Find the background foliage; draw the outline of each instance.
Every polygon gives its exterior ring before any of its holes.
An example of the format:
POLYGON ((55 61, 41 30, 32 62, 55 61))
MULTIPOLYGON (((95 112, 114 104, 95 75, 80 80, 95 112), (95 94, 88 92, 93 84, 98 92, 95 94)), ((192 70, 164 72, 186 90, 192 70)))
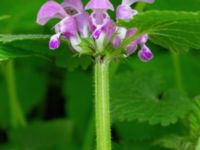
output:
MULTIPOLYGON (((48 50, 48 39, 50 34, 53 33, 52 27, 53 21, 44 27, 38 26, 35 21, 38 9, 46 0, 18 0, 17 3, 13 0, 2 0, 0 8, 0 52, 0 149, 11 150, 11 149, 22 150, 28 149, 35 150, 62 150, 66 149, 75 150, 93 150, 95 141, 94 133, 93 92, 93 70, 91 58, 83 57, 75 57, 68 46, 63 43, 61 48, 54 52, 48 50), (19 124, 14 127, 12 120, 13 112, 9 95, 8 66, 8 61, 14 58, 14 77, 16 81, 17 100, 18 99, 27 123, 23 125, 19 124)), ((189 150, 194 150, 198 143, 200 127, 200 100, 197 95, 200 95, 200 65, 199 61, 200 57, 200 30, 199 26, 200 22, 200 15, 196 12, 200 10, 200 0, 194 0, 186 1, 180 0, 157 0, 155 4, 151 5, 146 5, 145 10, 150 12, 139 15, 131 23, 121 22, 121 24, 128 26, 139 26, 140 33, 147 32, 151 35, 151 42, 148 43, 155 55, 155 59, 148 63, 143 63, 138 60, 135 55, 120 63, 116 62, 112 64, 110 77, 111 79, 111 105, 113 148, 115 150, 158 150, 173 149, 180 150, 184 149, 189 150)), ((121 2, 114 0, 112 1, 116 6, 121 2)), ((14 112, 14 118, 18 116, 14 112)))

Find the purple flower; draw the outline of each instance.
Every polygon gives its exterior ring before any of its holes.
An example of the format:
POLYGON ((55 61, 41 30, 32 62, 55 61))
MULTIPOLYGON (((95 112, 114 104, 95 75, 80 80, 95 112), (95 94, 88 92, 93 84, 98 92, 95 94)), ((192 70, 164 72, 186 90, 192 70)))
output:
POLYGON ((57 49, 60 45, 60 41, 59 36, 60 38, 60 33, 56 33, 58 34, 53 35, 50 40, 49 43, 49 47, 52 51, 53 50, 57 49))
POLYGON ((149 48, 145 45, 143 45, 141 49, 138 53, 138 57, 139 57, 141 61, 146 62, 151 61, 149 60, 153 59, 154 55, 153 57, 153 54, 149 48))
POLYGON ((85 9, 87 10, 90 9, 94 10, 101 9, 106 10, 111 9, 109 10, 114 10, 114 8, 112 4, 109 0, 90 0, 90 2, 86 5, 85 9))
POLYGON ((102 33, 104 33, 108 36, 110 37, 111 32, 114 27, 109 15, 108 16, 107 10, 114 10, 113 4, 108 1, 110 0, 100 0, 102 1, 96 0, 89 0, 91 1, 87 4, 85 9, 92 9, 93 11, 93 12, 90 16, 90 23, 92 34, 95 39, 98 39, 102 33), (108 29, 105 28, 110 28, 108 29), (112 30, 108 30, 110 29, 111 29, 112 30), (108 32, 105 32, 106 31, 108 32))
MULTIPOLYGON (((38 13, 37 19, 37 23, 41 25, 45 25, 50 19, 58 18, 62 20, 57 24, 55 25, 55 29, 56 35, 62 35, 63 37, 68 39, 73 38, 77 36, 78 31, 82 33, 84 35, 86 35, 88 24, 88 16, 85 14, 83 6, 80 0, 66 0, 61 4, 60 4, 54 1, 49 1, 44 4, 41 8, 38 13), (82 22, 78 21, 80 20, 80 17, 82 17, 82 22)), ((55 39, 55 35, 53 35, 50 41, 50 46, 51 49, 55 49, 59 47, 60 44, 55 45, 51 43, 54 43, 52 39, 55 39)))
MULTIPOLYGON (((139 58, 143 61, 146 62, 152 59, 153 55, 149 48, 146 45, 149 38, 147 34, 141 35, 125 47, 125 50, 121 50, 121 45, 126 38, 130 38, 136 35, 137 30, 135 27, 128 29, 125 27, 117 27, 114 21, 110 17, 107 10, 114 10, 112 3, 108 0, 90 0, 84 9, 84 7, 80 0, 65 0, 60 4, 54 1, 55 0, 50 0, 43 5, 40 9, 38 13, 37 19, 37 23, 43 26, 50 20, 56 18, 61 19, 54 27, 55 33, 50 39, 49 43, 49 47, 52 51, 60 47, 60 37, 69 40, 73 49, 77 52, 81 54, 90 54, 94 52, 95 56, 97 50, 99 54, 104 51, 106 46, 113 46, 114 50, 119 51, 124 57, 124 51, 129 55, 135 53, 139 46, 141 48, 138 53, 139 58), (92 13, 89 15, 85 10, 89 10, 87 9, 92 9, 92 13), (82 41, 86 41, 85 43, 81 43, 82 41), (91 37, 93 39, 87 39, 91 37), (92 45, 86 45, 91 43, 92 45), (84 47, 88 46, 88 48, 84 47), (86 49, 84 52, 84 48, 86 49)), ((155 0, 122 0, 122 5, 118 6, 116 14, 117 19, 124 19, 128 21, 134 17, 138 12, 130 7, 131 5, 137 2, 142 2, 153 3, 155 0)))
POLYGON ((131 8, 131 5, 137 2, 141 2, 152 3, 155 1, 153 0, 122 0, 122 4, 118 6, 117 10, 116 15, 118 19, 129 20, 133 18, 138 12, 135 10, 131 8))

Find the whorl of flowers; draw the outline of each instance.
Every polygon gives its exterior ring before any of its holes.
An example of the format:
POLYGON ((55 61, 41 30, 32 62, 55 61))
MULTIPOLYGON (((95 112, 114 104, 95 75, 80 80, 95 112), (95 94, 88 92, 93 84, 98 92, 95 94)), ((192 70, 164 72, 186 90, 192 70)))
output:
MULTIPOLYGON (((94 56, 98 54, 105 54, 108 49, 106 48, 109 44, 111 52, 120 51, 120 56, 127 56, 135 53, 139 48, 138 55, 142 61, 146 62, 152 59, 153 55, 151 51, 147 46, 146 43, 148 40, 148 34, 141 35, 135 40, 130 43, 124 47, 121 46, 124 40, 131 37, 135 35, 138 30, 134 27, 130 29, 126 29, 125 27, 117 26, 115 22, 111 19, 108 13, 108 10, 114 11, 114 8, 112 4, 109 0, 90 0, 88 4, 84 7, 80 0, 64 0, 64 2, 60 4, 52 0, 45 3, 41 8, 38 13, 37 19, 37 23, 41 25, 45 25, 50 19, 57 18, 61 20, 54 26, 55 34, 51 38, 49 44, 50 49, 54 50, 60 47, 60 38, 62 38, 70 41, 72 47, 77 53, 82 54, 89 54, 94 56), (90 43, 96 43, 93 45, 89 45, 86 53, 86 49, 80 43, 86 39, 93 42, 90 43), (86 10, 92 10, 91 14, 87 14, 86 10), (89 48, 92 51, 88 51, 89 48)), ((155 0, 122 0, 122 4, 117 7, 116 14, 116 20, 124 20, 128 21, 134 19, 132 18, 139 13, 130 6, 137 2, 142 2, 153 3, 155 0)))

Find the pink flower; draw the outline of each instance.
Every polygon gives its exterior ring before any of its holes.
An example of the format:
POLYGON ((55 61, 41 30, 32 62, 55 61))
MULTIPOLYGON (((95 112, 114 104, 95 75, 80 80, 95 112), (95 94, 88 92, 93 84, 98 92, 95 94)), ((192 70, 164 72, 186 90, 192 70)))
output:
POLYGON ((112 29, 109 27, 111 27, 111 25, 114 25, 111 20, 109 14, 108 15, 107 10, 114 10, 114 8, 112 4, 109 0, 100 0, 102 1, 96 0, 90 0, 90 2, 86 5, 85 9, 92 9, 93 11, 93 12, 90 16, 90 25, 92 28, 91 27, 92 34, 95 39, 98 39, 102 33, 104 33, 108 35, 106 36, 110 36, 111 33, 115 27, 113 26, 112 29), (110 28, 111 30, 109 32, 108 30, 110 29, 106 29, 107 27, 110 28), (106 31, 108 32, 105 32, 106 31))
POLYGON ((63 37, 68 39, 73 38, 77 36, 78 31, 85 35, 88 33, 82 33, 87 31, 86 27, 88 26, 88 17, 85 13, 83 7, 83 6, 80 0, 66 0, 61 4, 60 4, 54 1, 49 1, 44 4, 40 9, 38 13, 37 19, 37 23, 41 25, 45 25, 49 20, 56 18, 61 19, 61 21, 57 24, 55 26, 55 30, 56 34, 52 36, 49 46, 50 46, 50 49, 54 49, 58 48, 60 44, 57 44, 55 47, 55 44, 50 44, 55 42, 56 41, 52 39, 56 39, 57 43, 60 43, 59 38, 62 34, 63 37), (82 17, 82 22, 79 22, 80 19, 77 18, 82 17))
POLYGON ((155 1, 153 0, 122 0, 122 4, 118 6, 116 14, 116 16, 118 19, 129 20, 133 18, 138 12, 135 10, 131 8, 131 4, 132 5, 137 2, 141 2, 152 3, 155 1))

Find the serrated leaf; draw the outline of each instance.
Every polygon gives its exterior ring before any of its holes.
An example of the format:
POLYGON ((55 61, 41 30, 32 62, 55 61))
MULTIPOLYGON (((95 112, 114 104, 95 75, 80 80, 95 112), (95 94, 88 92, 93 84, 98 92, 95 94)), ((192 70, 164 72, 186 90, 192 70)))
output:
POLYGON ((138 73, 132 72, 127 73, 122 73, 114 77, 113 77, 111 86, 112 110, 112 115, 113 121, 131 121, 136 120, 143 121, 147 121, 151 124, 161 124, 164 126, 177 122, 178 119, 183 117, 187 114, 191 107, 190 102, 186 95, 176 90, 167 90, 162 89, 162 79, 157 75, 150 72, 138 73))
POLYGON ((198 49, 200 49, 200 13, 198 12, 187 12, 165 11, 147 11, 149 12, 141 13, 139 14, 134 17, 134 19, 129 22, 121 22, 120 25, 125 26, 130 28, 135 27, 137 27, 139 33, 143 34, 145 33, 149 34, 150 38, 151 41, 156 44, 168 49, 177 50, 187 50, 191 48, 198 49))
POLYGON ((193 150, 195 149, 195 145, 191 140, 189 137, 180 136, 174 135, 171 135, 164 137, 160 139, 153 143, 156 145, 159 145, 165 148, 171 149, 174 150, 193 150))

